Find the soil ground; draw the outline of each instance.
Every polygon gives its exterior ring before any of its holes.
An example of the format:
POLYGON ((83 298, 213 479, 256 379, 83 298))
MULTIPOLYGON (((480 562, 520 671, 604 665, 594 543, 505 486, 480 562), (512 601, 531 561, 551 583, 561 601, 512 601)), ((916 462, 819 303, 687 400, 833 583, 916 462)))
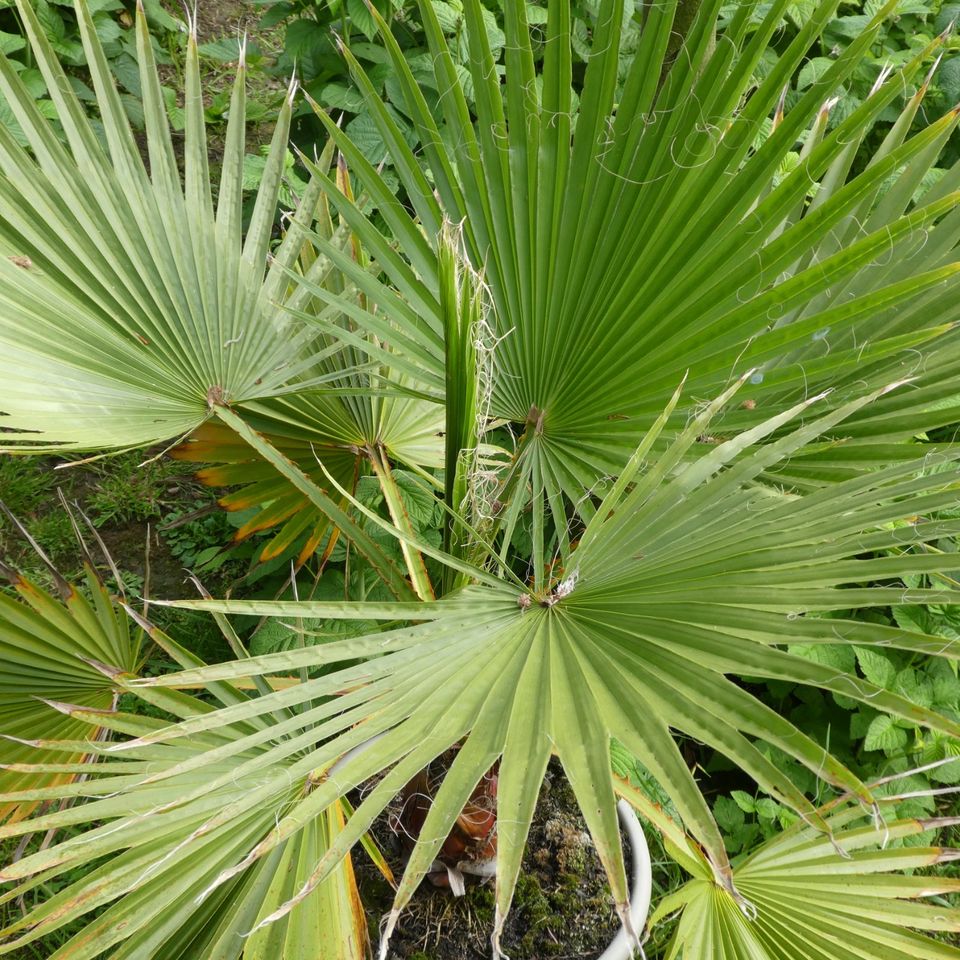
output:
MULTIPOLYGON (((195 3, 199 42, 207 42, 224 37, 241 35, 252 28, 258 19, 261 12, 248 0, 199 0, 195 3)), ((174 0, 165 0, 164 5, 172 14, 183 17, 183 7, 174 0)))
MULTIPOLYGON (((552 762, 542 789, 513 905, 501 944, 505 954, 515 960, 594 960, 609 944, 619 929, 606 878, 571 790, 556 762, 552 762)), ((468 878, 466 895, 459 898, 425 880, 402 915, 391 942, 390 960, 488 960, 494 913, 493 885, 468 878)), ((353 857, 361 893, 368 915, 372 940, 377 942, 381 917, 389 911, 393 891, 363 852, 358 849, 353 857)), ((401 844, 384 817, 375 825, 373 834, 397 876, 403 871, 401 844)))

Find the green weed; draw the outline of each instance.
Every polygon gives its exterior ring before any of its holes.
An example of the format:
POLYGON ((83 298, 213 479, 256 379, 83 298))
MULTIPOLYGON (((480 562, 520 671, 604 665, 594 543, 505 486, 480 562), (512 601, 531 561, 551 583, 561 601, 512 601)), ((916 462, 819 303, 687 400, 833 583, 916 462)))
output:
POLYGON ((157 519, 178 502, 190 484, 189 477, 193 471, 192 467, 164 458, 143 462, 143 453, 133 452, 98 462, 98 475, 93 492, 89 495, 88 504, 92 520, 98 526, 110 523, 143 522, 157 519))

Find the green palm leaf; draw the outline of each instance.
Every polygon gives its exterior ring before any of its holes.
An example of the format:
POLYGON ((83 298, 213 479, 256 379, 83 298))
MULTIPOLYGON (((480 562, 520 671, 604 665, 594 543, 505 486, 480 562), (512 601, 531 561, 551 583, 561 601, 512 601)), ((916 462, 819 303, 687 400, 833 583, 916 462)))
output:
POLYGON ((741 899, 738 903, 705 875, 692 880, 661 903, 650 919, 651 928, 670 913, 681 910, 680 922, 666 954, 667 960, 713 956, 773 960, 847 960, 898 956, 929 960, 946 960, 958 956, 954 935, 960 930, 960 911, 946 905, 945 897, 960 892, 960 880, 912 872, 958 859, 960 851, 924 844, 924 835, 955 823, 951 818, 915 819, 890 816, 899 797, 895 793, 882 797, 874 813, 844 800, 822 811, 832 836, 817 833, 801 821, 747 855, 733 871, 741 899), (947 934, 935 940, 927 933, 947 934))
POLYGON ((272 300, 285 253, 266 271, 268 246, 276 209, 291 110, 289 97, 281 112, 249 232, 241 236, 241 183, 245 121, 243 60, 234 89, 216 211, 212 201, 195 35, 187 39, 185 188, 180 179, 144 15, 138 14, 138 45, 150 162, 148 175, 105 62, 86 2, 80 1, 77 12, 107 142, 100 143, 63 73, 29 2, 17 6, 54 100, 67 143, 61 144, 8 61, 0 57, 0 90, 28 139, 32 155, 0 130, 0 157, 5 173, 0 193, 4 217, 0 236, 3 301, 0 331, 8 378, 3 405, 10 431, 4 445, 85 449, 138 446, 186 434, 207 418, 214 403, 247 401, 270 396, 304 369, 304 359, 319 348, 315 331, 297 330, 278 319, 272 300), (26 258, 27 267, 16 265, 9 256, 26 258))
MULTIPOLYGON (((172 764, 185 764, 194 756, 255 731, 271 731, 271 723, 257 719, 197 740, 192 747, 139 753, 131 763, 110 763, 111 740, 163 729, 167 722, 117 711, 118 697, 136 674, 140 631, 128 628, 129 619, 103 586, 90 562, 82 589, 58 579, 62 602, 7 568, 22 602, 0 593, 0 725, 5 743, 0 780, 0 809, 11 835, 22 836, 25 851, 45 812, 53 809, 62 823, 89 823, 88 812, 101 819, 93 849, 57 858, 60 865, 73 864, 81 872, 27 915, 8 923, 0 936, 0 954, 17 953, 50 932, 99 907, 104 912, 50 956, 60 958, 98 957, 109 948, 116 957, 300 958, 307 949, 328 960, 361 960, 367 953, 366 923, 348 857, 327 883, 282 923, 247 936, 260 919, 289 899, 346 824, 343 809, 338 803, 320 812, 308 828, 237 883, 222 889, 199 910, 192 900, 221 868, 269 829, 297 791, 282 790, 271 803, 236 819, 230 828, 207 837, 201 827, 211 798, 187 810, 176 793, 231 769, 213 763, 167 787, 147 787, 130 807, 114 793, 172 764), (124 830, 115 830, 117 818, 139 824, 137 840, 127 845, 124 830), (114 854, 103 863, 92 850, 114 854)), ((225 708, 249 702, 250 696, 230 684, 208 684, 206 699, 165 691, 145 699, 154 708, 181 718, 207 716, 216 704, 225 708)), ((202 662, 135 615, 152 639, 184 668, 202 667, 202 662)), ((227 806, 259 783, 259 778, 238 776, 213 795, 214 802, 227 806)), ((59 871, 55 869, 0 893, 0 904, 11 903, 59 871)), ((286 715, 280 710, 269 719, 274 722, 286 715)))
MULTIPOLYGON (((349 516, 334 501, 309 502, 255 450, 211 419, 229 406, 243 410, 244 421, 293 456, 303 470, 317 474, 317 453, 348 488, 374 457, 390 456, 418 468, 440 465, 442 449, 442 378, 435 392, 391 369, 391 352, 382 350, 375 364, 341 340, 345 314, 315 298, 314 290, 332 291, 354 311, 363 294, 336 265, 347 261, 363 276, 372 268, 355 237, 334 223, 317 180, 309 184, 280 244, 271 248, 289 132, 293 89, 281 108, 250 224, 242 231, 241 213, 245 126, 245 67, 241 56, 231 104, 219 186, 211 184, 195 35, 187 39, 184 181, 182 186, 144 13, 138 10, 138 52, 146 122, 147 166, 138 150, 84 0, 75 4, 100 108, 106 144, 100 142, 57 61, 30 2, 18 2, 32 48, 55 99, 66 143, 59 142, 50 121, 40 114, 13 67, 0 55, 0 89, 29 140, 30 153, 0 129, 0 221, 0 351, 5 377, 2 448, 9 451, 100 450, 187 439, 179 455, 219 462, 206 479, 244 489, 227 497, 227 507, 239 507, 256 498, 259 513, 242 535, 277 525, 279 531, 262 552, 267 559, 295 546, 305 557, 336 527, 349 529, 359 551, 372 550, 371 558, 398 597, 411 592, 399 571, 352 526, 349 516), (330 256, 318 256, 309 238, 323 235, 330 256)), ((352 197, 345 174, 339 184, 352 197)))
MULTIPOLYGON (((92 561, 85 557, 85 581, 81 589, 66 582, 40 552, 60 594, 59 599, 1 561, 0 571, 10 582, 21 600, 0 591, 0 730, 5 738, 4 763, 0 773, 0 791, 6 793, 69 782, 89 771, 92 754, 81 748, 66 751, 48 759, 59 767, 45 771, 33 768, 36 753, 32 742, 37 739, 60 740, 100 739, 102 731, 90 733, 88 726, 48 708, 46 701, 68 700, 94 710, 111 708, 116 703, 117 687, 110 674, 134 674, 140 652, 139 631, 130 631, 127 618, 117 610, 92 561)), ((0 819, 20 820, 38 805, 35 801, 20 803, 0 803, 0 819)))
MULTIPOLYGON (((517 467, 534 497, 557 504, 560 491, 587 513, 598 474, 618 473, 678 379, 688 373, 688 397, 713 396, 731 376, 754 367, 739 409, 728 411, 715 428, 724 436, 743 431, 827 386, 880 385, 899 376, 917 374, 914 390, 885 398, 847 424, 840 450, 832 442, 792 462, 790 481, 807 485, 892 457, 911 457, 908 441, 920 426, 951 423, 958 414, 952 383, 960 361, 952 326, 956 319, 959 165, 916 202, 917 187, 957 125, 953 111, 909 139, 905 136, 928 85, 923 84, 863 172, 850 176, 853 154, 879 114, 918 73, 926 50, 881 84, 854 114, 826 134, 824 104, 854 68, 893 5, 889 3, 764 139, 765 130, 787 80, 834 9, 825 1, 756 90, 753 71, 786 6, 772 3, 755 31, 746 29, 756 5, 744 3, 713 49, 711 39, 719 4, 703 3, 684 50, 658 86, 677 3, 662 4, 648 15, 633 64, 620 89, 616 82, 625 11, 621 0, 601 3, 575 125, 572 121, 569 5, 555 0, 549 6, 542 84, 534 83, 530 35, 522 4, 506 18, 508 56, 503 90, 488 48, 480 5, 464 3, 477 117, 472 120, 459 76, 430 2, 419 4, 433 59, 443 127, 439 127, 385 22, 379 24, 436 188, 428 183, 356 59, 344 51, 411 201, 415 219, 394 203, 388 225, 414 265, 381 259, 393 289, 408 290, 439 283, 420 236, 406 244, 419 222, 431 240, 443 218, 461 224, 467 256, 485 275, 497 345, 491 412, 525 430, 517 467), (813 126, 793 171, 780 177, 783 156, 813 126)), ((444 350, 397 316, 395 342, 424 373, 444 370, 444 350)), ((375 256, 392 241, 322 178, 327 194, 375 256)), ((320 112, 329 133, 372 195, 386 192, 386 185, 345 133, 320 112)), ((354 320, 380 335, 391 312, 391 290, 370 291, 381 314, 354 320)), ((680 424, 690 408, 681 407, 672 423, 680 424)))
POLYGON ((585 532, 559 579, 533 594, 476 570, 477 584, 428 604, 296 603, 253 601, 184 601, 183 605, 233 613, 422 622, 360 637, 126 684, 142 696, 162 695, 170 687, 224 682, 340 663, 352 664, 284 689, 165 726, 124 715, 69 711, 135 739, 103 749, 121 780, 101 789, 111 795, 77 811, 49 814, 2 831, 0 835, 111 818, 111 830, 94 829, 23 860, 2 875, 23 882, 129 845, 154 820, 155 790, 169 790, 176 808, 198 811, 197 832, 184 839, 183 854, 240 820, 254 831, 205 879, 205 897, 238 882, 304 832, 335 799, 384 770, 326 853, 314 861, 297 891, 260 922, 279 922, 310 897, 409 777, 456 742, 463 742, 400 884, 390 927, 420 881, 472 789, 499 756, 499 789, 510 815, 502 825, 497 893, 500 922, 507 915, 536 794, 550 752, 557 752, 578 798, 624 917, 627 893, 615 811, 615 794, 624 791, 611 774, 608 755, 611 737, 626 745, 662 784, 706 859, 712 883, 739 897, 720 833, 671 733, 691 734, 730 757, 768 792, 824 832, 832 826, 758 748, 758 741, 775 745, 839 788, 870 804, 874 793, 822 747, 728 678, 742 673, 822 687, 949 734, 960 734, 956 721, 922 708, 867 681, 782 650, 784 643, 880 643, 928 654, 957 655, 942 639, 818 613, 906 603, 954 603, 952 591, 857 586, 939 569, 944 559, 907 548, 956 529, 956 521, 891 523, 919 510, 928 515, 956 499, 956 454, 946 455, 941 471, 922 473, 922 463, 897 464, 801 498, 775 494, 755 479, 881 397, 874 394, 835 407, 816 397, 691 461, 690 451, 717 411, 731 400, 735 386, 692 421, 660 457, 649 458, 658 437, 652 432, 585 532), (282 801, 285 816, 257 833, 255 818, 282 801), (129 766, 148 755, 158 760, 146 779, 129 766), (336 777, 316 780, 316 773, 341 758, 336 777))

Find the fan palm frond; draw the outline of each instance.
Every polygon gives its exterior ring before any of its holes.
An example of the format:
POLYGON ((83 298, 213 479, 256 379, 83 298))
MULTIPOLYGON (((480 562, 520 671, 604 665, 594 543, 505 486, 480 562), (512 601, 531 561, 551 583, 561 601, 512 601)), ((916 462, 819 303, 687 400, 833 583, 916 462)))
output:
MULTIPOLYGON (((505 80, 494 70, 479 0, 464 5, 476 115, 469 114, 464 86, 430 2, 419 4, 436 76, 422 91, 384 21, 377 19, 431 178, 427 177, 355 57, 343 50, 410 200, 409 208, 392 199, 385 181, 333 120, 317 112, 365 188, 379 201, 389 236, 320 175, 329 197, 388 274, 389 286, 371 280, 366 292, 379 313, 354 319, 381 337, 395 320, 392 342, 425 372, 442 373, 445 353, 421 328, 441 329, 440 316, 423 314, 417 328, 390 309, 397 290, 427 306, 437 285, 434 242, 444 219, 461 224, 465 251, 489 289, 497 368, 491 410, 522 432, 516 488, 555 510, 562 492, 587 516, 598 477, 618 473, 677 381, 687 373, 689 398, 712 397, 746 369, 754 370, 737 407, 715 425, 720 437, 740 432, 829 386, 838 405, 847 394, 915 374, 913 388, 887 396, 791 463, 789 482, 809 486, 897 457, 912 458, 909 442, 919 426, 951 423, 960 415, 951 387, 960 360, 955 333, 960 164, 925 192, 921 184, 957 124, 956 110, 908 137, 931 77, 919 73, 942 39, 887 76, 851 116, 827 130, 830 102, 894 7, 888 4, 787 113, 778 107, 783 88, 835 8, 832 0, 822 3, 761 82, 753 72, 787 4, 769 4, 755 30, 748 28, 757 5, 741 3, 731 24, 712 42, 719 3, 703 3, 681 53, 658 84, 678 4, 674 0, 647 12, 627 79, 617 80, 627 15, 622 0, 601 3, 578 109, 573 108, 570 5, 549 2, 542 81, 534 79, 531 33, 521 4, 508 12, 505 80), (912 88, 899 118, 860 173, 851 173, 854 156, 882 110, 912 88), (395 237, 407 259, 387 256, 395 237)), ((510 534, 526 497, 516 496, 500 521, 510 534)), ((673 423, 680 424, 691 408, 681 405, 673 423)))
POLYGON ((960 858, 960 851, 923 842, 926 836, 956 824, 956 818, 913 818, 890 815, 900 797, 895 792, 881 797, 874 811, 843 799, 822 811, 830 836, 799 822, 750 853, 734 869, 735 884, 742 898, 738 903, 705 875, 692 880, 661 903, 650 919, 651 927, 673 912, 681 911, 678 928, 666 953, 666 960, 690 960, 702 957, 731 957, 765 960, 843 960, 897 956, 926 960, 950 960, 958 955, 954 937, 960 929, 960 911, 946 900, 960 892, 960 879, 918 872, 960 858))
MULTIPOLYGON (((279 921, 313 892, 411 776, 458 741, 462 745, 440 788, 399 886, 392 922, 408 901, 470 793, 498 759, 498 927, 509 909, 540 784, 550 755, 557 752, 587 821, 624 918, 627 896, 609 757, 611 737, 626 746, 660 782, 710 865, 712 882, 739 897, 721 835, 670 731, 691 735, 725 754, 768 792, 826 834, 832 826, 758 747, 757 740, 773 745, 864 803, 873 803, 873 791, 817 743, 729 678, 742 674, 818 686, 952 735, 960 734, 957 723, 857 677, 783 650, 783 644, 876 644, 955 659, 960 653, 941 639, 822 613, 905 603, 955 603, 950 588, 922 591, 860 584, 938 570, 944 558, 908 548, 954 531, 957 521, 917 520, 905 527, 892 521, 935 512, 956 497, 955 452, 935 472, 901 462, 803 497, 775 494, 755 479, 882 397, 873 394, 831 410, 823 398, 811 399, 690 461, 695 442, 735 392, 735 386, 701 413, 658 457, 651 454, 670 413, 667 409, 594 515, 566 567, 544 591, 530 590, 476 571, 478 581, 434 603, 299 603, 255 601, 183 601, 181 605, 229 613, 415 622, 366 636, 128 683, 139 694, 345 664, 304 683, 166 726, 68 709, 134 738, 108 748, 111 770, 121 771, 145 750, 170 750, 149 776, 118 781, 108 792, 125 796, 110 831, 87 833, 20 862, 2 876, 20 880, 129 844, 151 818, 152 790, 164 782, 178 805, 206 811, 178 853, 186 857, 207 836, 282 801, 284 814, 206 878, 208 895, 243 878, 353 787, 386 770, 300 888, 265 921, 279 921), (257 781, 241 794, 219 794, 247 776, 257 781), (223 741, 222 731, 252 723, 262 727, 223 741), (313 780, 343 756, 335 777, 313 780), (195 755, 179 761, 178 744, 189 745, 195 755), (222 773, 195 778, 222 762, 222 773)), ((50 814, 7 833, 101 817, 111 800, 85 806, 83 814, 50 814)))
MULTIPOLYGON (((209 799, 189 811, 182 809, 176 792, 229 770, 214 764, 166 789, 145 788, 142 806, 124 807, 123 786, 145 780, 169 762, 189 765, 190 757, 230 740, 225 730, 196 741, 194 749, 139 753, 131 765, 110 763, 109 754, 118 739, 162 729, 168 721, 118 711, 119 697, 136 673, 141 634, 102 584, 92 562, 87 563, 86 583, 77 588, 54 573, 62 601, 6 567, 21 600, 0 593, 0 726, 5 744, 0 779, 0 815, 7 821, 3 829, 21 838, 21 848, 5 869, 16 871, 22 854, 47 846, 29 843, 46 816, 53 815, 61 825, 87 822, 87 813, 99 810, 101 838, 114 856, 99 866, 85 854, 60 860, 87 868, 57 893, 3 927, 0 954, 14 953, 91 910, 103 909, 102 915, 50 956, 60 958, 99 957, 106 948, 129 958, 162 955, 171 958, 271 956, 291 960, 322 943, 320 956, 332 960, 360 960, 367 955, 366 922, 348 857, 329 881, 284 923, 247 937, 259 918, 286 901, 304 881, 310 864, 321 858, 346 823, 343 806, 335 803, 320 813, 308 829, 238 884, 229 885, 198 911, 192 899, 235 842, 241 851, 251 838, 271 829, 286 803, 295 801, 297 791, 289 780, 286 793, 202 843, 207 853, 185 857, 180 852, 205 833, 198 829, 209 799), (117 816, 145 828, 135 843, 126 847, 123 830, 116 832, 117 816)), ((250 694, 228 683, 207 685, 204 699, 174 690, 145 698, 156 713, 183 718, 199 717, 218 707, 234 707, 271 688, 259 681, 250 694)), ((129 610, 150 637, 183 668, 200 668, 203 662, 129 610)), ((260 781, 237 775, 215 797, 224 806, 240 798, 260 781)), ((42 875, 0 893, 0 904, 11 904, 46 881, 42 875)), ((233 730, 236 737, 268 729, 286 715, 280 710, 267 723, 256 719, 233 730)))

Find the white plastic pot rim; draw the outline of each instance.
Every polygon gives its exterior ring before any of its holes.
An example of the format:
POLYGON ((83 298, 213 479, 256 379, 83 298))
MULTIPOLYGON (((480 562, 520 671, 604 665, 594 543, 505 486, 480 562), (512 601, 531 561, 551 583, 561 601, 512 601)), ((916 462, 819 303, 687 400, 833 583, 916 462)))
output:
MULTIPOLYGON (((632 875, 629 913, 633 929, 638 936, 643 933, 650 907, 652 891, 652 868, 648 845, 641 825, 633 808, 624 800, 619 800, 617 807, 621 828, 630 846, 632 855, 632 875)), ((636 950, 636 943, 628 930, 623 927, 598 960, 631 960, 636 950)))

